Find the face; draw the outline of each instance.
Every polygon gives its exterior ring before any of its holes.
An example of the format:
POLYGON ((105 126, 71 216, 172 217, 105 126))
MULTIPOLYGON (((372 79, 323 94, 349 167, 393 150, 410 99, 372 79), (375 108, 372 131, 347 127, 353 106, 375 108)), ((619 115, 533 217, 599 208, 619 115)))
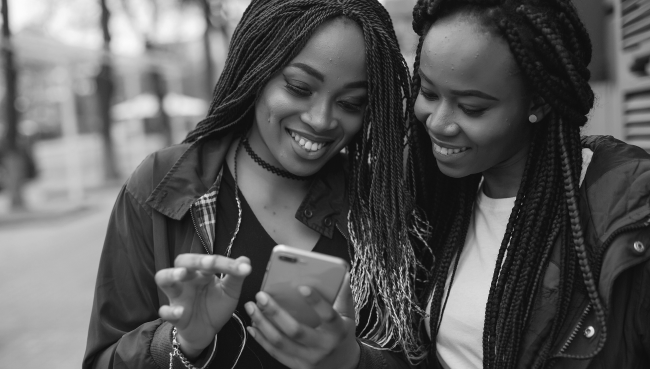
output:
POLYGON ((282 70, 266 84, 256 102, 255 109, 255 120, 249 142, 257 154, 270 163, 297 175, 306 176, 316 173, 325 163, 340 152, 360 130, 367 101, 367 81, 363 33, 357 24, 349 20, 335 19, 320 26, 297 56, 282 70))
POLYGON ((422 47, 419 74, 421 78, 421 88, 414 107, 416 117, 425 124, 433 144, 435 158, 441 171, 448 176, 458 178, 477 173, 503 172, 507 175, 513 170, 523 172, 530 140, 531 125, 528 121, 529 114, 533 113, 530 99, 522 79, 519 75, 514 58, 505 40, 465 18, 454 16, 435 22, 426 36, 422 47))

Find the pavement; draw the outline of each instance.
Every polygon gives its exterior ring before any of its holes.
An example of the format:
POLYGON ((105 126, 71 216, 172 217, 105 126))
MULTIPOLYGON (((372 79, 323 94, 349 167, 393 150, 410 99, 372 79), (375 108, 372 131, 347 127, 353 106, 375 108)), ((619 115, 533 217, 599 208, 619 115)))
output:
POLYGON ((80 367, 84 352, 97 269, 109 215, 120 186, 110 185, 105 187, 88 191, 83 200, 72 203, 62 196, 31 203, 29 211, 15 212, 0 209, 0 295, 2 299, 0 322, 0 367, 67 369, 80 367))

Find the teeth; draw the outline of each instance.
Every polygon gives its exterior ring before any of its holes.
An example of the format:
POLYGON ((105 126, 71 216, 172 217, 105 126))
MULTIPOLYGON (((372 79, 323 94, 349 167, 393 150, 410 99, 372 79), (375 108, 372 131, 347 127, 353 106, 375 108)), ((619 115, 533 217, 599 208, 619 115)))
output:
POLYGON ((290 134, 293 139, 302 147, 307 151, 309 151, 314 152, 319 150, 327 144, 323 142, 317 142, 311 141, 303 137, 292 131, 290 131, 290 134))
POLYGON ((449 155, 457 154, 465 151, 469 148, 466 147, 460 148, 461 149, 455 148, 454 149, 446 148, 442 147, 434 143, 433 145, 436 152, 446 156, 449 155))

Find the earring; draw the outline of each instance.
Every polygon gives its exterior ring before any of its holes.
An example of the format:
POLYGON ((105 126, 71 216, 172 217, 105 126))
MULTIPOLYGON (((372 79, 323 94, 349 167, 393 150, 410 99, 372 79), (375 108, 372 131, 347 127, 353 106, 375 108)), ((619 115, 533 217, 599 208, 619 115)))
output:
POLYGON ((529 119, 530 124, 531 123, 536 123, 538 118, 537 117, 535 114, 531 114, 528 119, 529 119))

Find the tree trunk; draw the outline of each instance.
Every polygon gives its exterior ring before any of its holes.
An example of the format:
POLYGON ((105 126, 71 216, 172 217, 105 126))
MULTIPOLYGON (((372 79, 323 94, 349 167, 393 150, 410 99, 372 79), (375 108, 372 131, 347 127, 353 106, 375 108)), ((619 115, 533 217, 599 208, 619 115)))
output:
POLYGON ((23 195, 23 186, 25 182, 25 160, 18 135, 18 112, 15 107, 15 103, 17 96, 17 71, 15 66, 9 22, 9 14, 7 0, 2 0, 2 17, 3 21, 2 30, 2 53, 4 68, 4 74, 6 86, 5 108, 6 130, 6 141, 7 149, 5 153, 4 164, 7 170, 7 188, 9 192, 11 200, 11 210, 23 210, 25 206, 23 195))
POLYGON ((111 131, 112 122, 111 111, 111 107, 114 88, 112 68, 109 61, 105 59, 96 78, 97 90, 97 94, 99 102, 99 110, 101 125, 101 132, 103 148, 104 179, 111 180, 119 179, 119 172, 117 168, 111 131))
POLYGON ((101 124, 101 132, 103 145, 104 167, 104 176, 106 180, 114 180, 119 178, 112 137, 111 128, 112 123, 111 108, 114 89, 113 74, 110 57, 110 43, 111 39, 109 26, 110 13, 106 4, 106 0, 100 0, 101 10, 101 25, 104 42, 104 49, 105 55, 99 72, 96 77, 97 89, 97 94, 99 105, 99 109, 101 124))

